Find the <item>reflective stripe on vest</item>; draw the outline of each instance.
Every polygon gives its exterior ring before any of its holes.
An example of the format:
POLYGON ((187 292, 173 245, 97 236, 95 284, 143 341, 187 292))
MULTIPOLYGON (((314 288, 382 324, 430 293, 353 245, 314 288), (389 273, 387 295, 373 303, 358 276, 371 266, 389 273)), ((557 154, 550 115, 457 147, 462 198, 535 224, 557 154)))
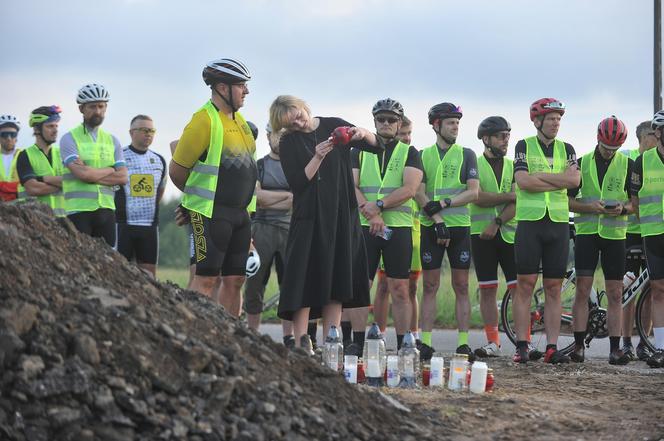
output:
MULTIPOLYGON (((360 159, 359 188, 368 201, 375 201, 383 198, 403 186, 403 176, 409 148, 407 144, 398 141, 388 163, 385 175, 381 178, 379 161, 376 153, 360 152, 360 159)), ((412 204, 410 199, 399 206, 384 209, 381 215, 386 225, 392 227, 402 227, 407 226, 412 227, 412 204)), ((369 226, 369 221, 360 213, 361 225, 369 226)))
MULTIPOLYGON (((438 201, 458 195, 467 189, 467 185, 460 182, 461 171, 463 166, 463 147, 457 144, 451 145, 441 161, 437 145, 435 144, 422 150, 422 160, 426 182, 426 193, 430 200, 438 201)), ((468 206, 444 208, 440 214, 448 227, 457 226, 470 226, 470 218, 468 206)), ((421 209, 420 218, 422 225, 429 226, 433 225, 433 221, 421 209)))
MULTIPOLYGON (((517 198, 516 217, 517 221, 522 220, 539 220, 548 214, 549 218, 555 222, 569 222, 569 211, 567 193, 566 189, 542 192, 533 192, 522 190, 517 186, 516 191, 517 198)), ((567 164, 565 146, 563 142, 558 139, 554 140, 553 155, 553 167, 550 166, 540 147, 538 137, 534 136, 526 139, 526 154, 529 174, 540 173, 562 173, 565 169, 567 164)))
MULTIPOLYGON (((62 176, 64 172, 64 167, 61 160, 60 150, 58 146, 52 144, 51 149, 52 166, 47 157, 35 143, 25 150, 29 162, 35 175, 40 176, 62 176)), ((49 206, 57 217, 61 217, 65 216, 65 203, 62 189, 56 192, 46 195, 38 196, 34 198, 49 206)), ((24 187, 19 182, 18 191, 18 195, 19 199, 28 199, 33 197, 28 195, 24 187)))
MULTIPOLYGON (((508 193, 512 191, 513 177, 513 161, 506 158, 503 159, 502 173, 500 187, 498 185, 495 173, 483 154, 478 159, 478 165, 481 191, 491 193, 508 193)), ((486 208, 474 204, 470 204, 471 230, 471 234, 480 234, 495 218, 499 216, 505 206, 504 204, 486 208)), ((516 221, 514 218, 500 226, 500 234, 504 241, 508 243, 514 243, 514 234, 516 230, 516 221)))
MULTIPOLYGON (((76 178, 71 172, 63 174, 63 190, 65 202, 65 209, 68 214, 79 212, 95 211, 100 208, 115 209, 113 188, 109 186, 84 182, 76 178)), ((115 147, 112 136, 99 127, 96 142, 92 138, 82 123, 70 131, 78 151, 79 159, 87 166, 95 168, 113 167, 115 163, 115 147)))
POLYGON ((657 147, 647 151, 642 154, 643 168, 642 187, 638 194, 639 200, 639 213, 641 236, 652 236, 664 234, 664 165, 657 151, 657 147))
MULTIPOLYGON (((614 155, 609 165, 603 180, 600 191, 596 162, 594 156, 595 152, 590 152, 582 157, 581 162, 582 185, 581 185, 579 202, 590 203, 597 201, 603 201, 610 204, 626 204, 628 197, 625 187, 629 159, 623 155, 614 155)), ((591 213, 576 213, 574 219, 577 235, 599 234, 601 238, 616 240, 625 239, 627 230, 627 216, 610 216, 591 213)))

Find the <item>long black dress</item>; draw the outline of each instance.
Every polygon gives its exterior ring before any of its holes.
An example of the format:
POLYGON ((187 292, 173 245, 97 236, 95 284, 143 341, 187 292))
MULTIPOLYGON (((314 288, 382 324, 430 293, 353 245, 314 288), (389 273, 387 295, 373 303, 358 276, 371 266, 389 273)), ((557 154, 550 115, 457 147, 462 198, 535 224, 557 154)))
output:
MULTIPOLYGON (((286 267, 280 299, 278 315, 281 319, 292 320, 293 313, 304 307, 310 307, 310 318, 320 318, 323 307, 333 301, 342 303, 345 309, 370 305, 367 257, 360 223, 351 167, 349 146, 336 147, 324 158, 316 175, 310 180, 306 176, 304 170, 314 155, 316 145, 328 138, 335 127, 352 125, 342 119, 320 117, 320 125, 312 133, 294 132, 284 135, 280 141, 280 155, 282 167, 293 194, 293 208, 286 253, 286 267)), ((353 143, 353 147, 377 153, 382 149, 362 141, 353 143)))

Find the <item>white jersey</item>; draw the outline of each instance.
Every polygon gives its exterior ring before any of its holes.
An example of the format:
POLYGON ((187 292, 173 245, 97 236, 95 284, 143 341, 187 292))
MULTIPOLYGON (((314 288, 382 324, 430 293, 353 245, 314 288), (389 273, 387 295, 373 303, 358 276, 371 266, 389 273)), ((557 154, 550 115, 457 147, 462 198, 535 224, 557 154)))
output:
POLYGON ((123 149, 124 158, 128 171, 128 183, 116 192, 115 200, 116 208, 116 219, 118 223, 126 223, 130 225, 145 226, 156 226, 158 222, 158 213, 157 194, 165 187, 166 181, 165 176, 166 164, 164 158, 156 152, 149 150, 142 152, 129 145, 123 149))

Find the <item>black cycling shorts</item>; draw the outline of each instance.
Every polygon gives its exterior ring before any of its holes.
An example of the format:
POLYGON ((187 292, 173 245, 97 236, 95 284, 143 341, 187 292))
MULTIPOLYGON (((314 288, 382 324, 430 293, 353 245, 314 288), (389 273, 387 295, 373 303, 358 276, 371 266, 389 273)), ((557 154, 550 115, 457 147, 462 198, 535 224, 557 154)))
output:
POLYGON ((117 231, 118 237, 117 250, 130 261, 134 260, 138 263, 157 265, 159 243, 158 240, 159 235, 157 226, 141 226, 129 225, 125 223, 117 224, 117 231))
POLYGON ((449 244, 446 248, 438 244, 435 229, 435 225, 429 226, 421 225, 421 231, 420 248, 422 267, 423 270, 441 269, 443 258, 446 249, 451 269, 469 269, 471 258, 470 235, 470 227, 448 227, 450 234, 450 240, 449 244))
POLYGON ((598 262, 601 256, 601 265, 605 280, 623 280, 625 272, 625 240, 611 240, 600 237, 599 234, 581 235, 577 234, 575 242, 575 268, 578 276, 589 277, 594 275, 598 262))
POLYGON ((194 237, 194 247, 196 263, 196 275, 210 277, 236 275, 245 275, 247 260, 251 237, 251 227, 249 215, 246 209, 224 207, 223 211, 218 209, 213 218, 208 218, 194 211, 190 211, 190 216, 194 237))
POLYGON ((543 278, 562 279, 566 275, 569 250, 569 222, 553 222, 546 216, 538 221, 518 221, 515 240, 515 254, 517 274, 524 275, 538 274, 540 270, 540 261, 543 278))
POLYGON ((513 288, 516 284, 516 267, 514 253, 514 245, 504 241, 499 231, 494 238, 490 240, 481 239, 479 234, 471 235, 471 248, 478 284, 480 288, 492 288, 498 286, 498 273, 497 269, 499 264, 504 274, 508 288, 513 288))
POLYGON ((94 211, 78 212, 67 216, 69 219, 80 232, 95 237, 102 237, 113 248, 116 244, 116 228, 115 211, 107 208, 101 208, 94 211))
POLYGON ((664 279, 664 234, 653 236, 647 236, 643 237, 644 248, 646 255, 647 263, 649 274, 651 280, 659 280, 664 279))
POLYGON ((370 279, 373 280, 379 265, 381 256, 382 255, 385 272, 388 277, 396 279, 408 279, 410 274, 410 268, 412 257, 412 227, 391 227, 392 234, 389 240, 376 236, 370 234, 369 227, 363 226, 362 228, 367 252, 368 266, 370 279))
POLYGON ((190 250, 189 248, 190 261, 190 265, 194 265, 196 264, 196 260, 195 247, 193 229, 191 225, 191 223, 187 224, 189 239, 190 250))
MULTIPOLYGON (((631 272, 638 276, 646 267, 645 253, 643 254, 641 259, 626 259, 625 272, 631 272)), ((643 241, 641 235, 632 233, 627 233, 625 243, 626 251, 633 247, 638 247, 640 246, 643 250, 643 241)))

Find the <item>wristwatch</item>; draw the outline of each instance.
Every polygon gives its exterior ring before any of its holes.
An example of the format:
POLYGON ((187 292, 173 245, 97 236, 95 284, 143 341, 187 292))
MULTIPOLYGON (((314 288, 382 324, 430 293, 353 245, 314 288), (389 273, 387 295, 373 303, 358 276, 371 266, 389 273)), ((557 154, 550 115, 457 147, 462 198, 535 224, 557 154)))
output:
POLYGON ((494 222, 498 227, 501 227, 503 223, 502 219, 499 217, 495 217, 494 222))
POLYGON ((445 204, 445 208, 450 207, 451 205, 451 199, 449 198, 444 198, 443 201, 445 204))
POLYGON ((384 204, 383 200, 377 200, 376 203, 376 205, 379 209, 382 212, 384 208, 384 204))

